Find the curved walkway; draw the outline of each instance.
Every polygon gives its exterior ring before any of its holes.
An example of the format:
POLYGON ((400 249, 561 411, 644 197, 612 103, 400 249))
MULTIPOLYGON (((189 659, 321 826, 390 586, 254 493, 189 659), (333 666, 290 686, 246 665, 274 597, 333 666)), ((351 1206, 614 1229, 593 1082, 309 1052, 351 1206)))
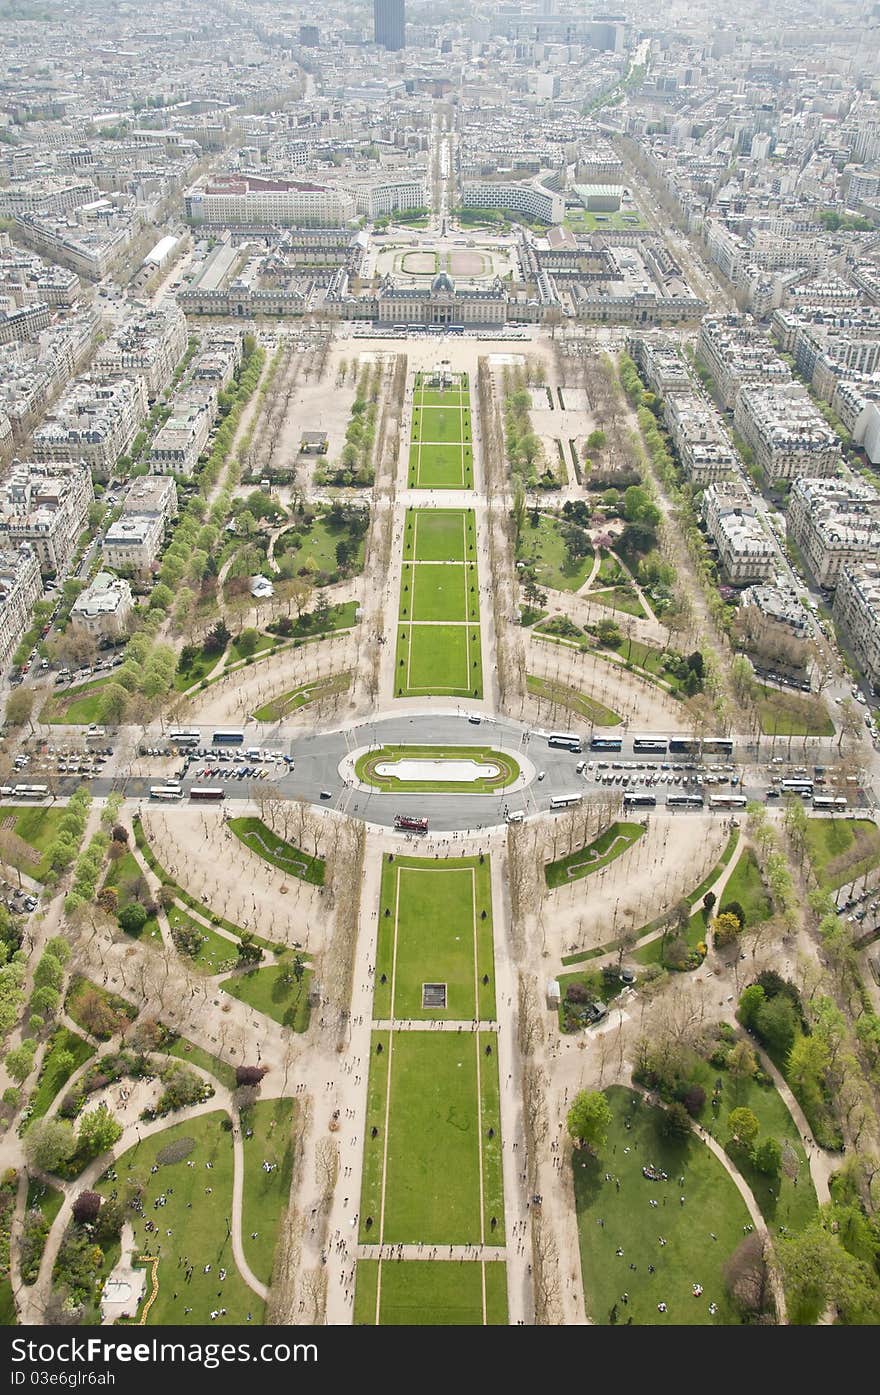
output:
POLYGON ((814 1138, 808 1122, 801 1107, 781 1073, 757 1041, 752 1037, 751 1044, 759 1057, 762 1067, 772 1079, 801 1135, 804 1144, 812 1180, 820 1207, 830 1201, 830 1178, 840 1164, 836 1155, 820 1147, 814 1138))
POLYGON ((150 1123, 137 1121, 127 1126, 114 1148, 93 1161, 77 1178, 67 1181, 47 1174, 47 1180, 64 1192, 64 1200, 47 1237, 36 1282, 30 1287, 22 1286, 18 1291, 20 1325, 37 1325, 42 1321, 51 1291, 51 1278, 58 1252, 71 1217, 74 1200, 80 1192, 93 1186, 112 1162, 138 1143, 173 1126, 208 1113, 223 1111, 233 1120, 233 1188, 231 1230, 233 1257, 243 1280, 254 1293, 265 1301, 269 1289, 251 1271, 244 1254, 241 1229, 244 1176, 243 1146, 230 1092, 209 1073, 189 1063, 191 1068, 212 1082, 216 1093, 208 1100, 175 1112, 173 1118, 165 1117, 150 1123))
MULTIPOLYGON (((775 1257, 772 1239, 759 1206, 750 1188, 721 1145, 697 1121, 692 1121, 693 1131, 717 1158, 734 1183, 746 1206, 755 1229, 769 1253, 775 1257)), ((777 1263, 770 1265, 771 1284, 773 1289, 779 1324, 787 1324, 787 1311, 784 1291, 777 1263)), ((648 1090, 634 1084, 628 1087, 638 1091, 644 1098, 657 1107, 656 1097, 648 1090)))

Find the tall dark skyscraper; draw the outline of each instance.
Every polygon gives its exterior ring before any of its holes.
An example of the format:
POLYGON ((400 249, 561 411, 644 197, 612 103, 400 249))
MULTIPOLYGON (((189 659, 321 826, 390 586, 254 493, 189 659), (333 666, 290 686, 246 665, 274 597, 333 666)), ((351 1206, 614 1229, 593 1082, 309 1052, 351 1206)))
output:
POLYGON ((375 43, 389 50, 402 50, 405 46, 405 0, 374 0, 374 35, 375 43))

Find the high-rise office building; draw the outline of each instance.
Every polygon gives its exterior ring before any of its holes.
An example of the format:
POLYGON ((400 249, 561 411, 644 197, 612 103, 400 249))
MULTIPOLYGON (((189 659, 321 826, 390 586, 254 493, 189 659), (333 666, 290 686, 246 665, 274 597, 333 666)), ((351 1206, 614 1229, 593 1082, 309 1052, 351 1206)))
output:
POLYGON ((405 46, 405 0, 374 0, 374 35, 375 43, 389 50, 402 50, 405 46))

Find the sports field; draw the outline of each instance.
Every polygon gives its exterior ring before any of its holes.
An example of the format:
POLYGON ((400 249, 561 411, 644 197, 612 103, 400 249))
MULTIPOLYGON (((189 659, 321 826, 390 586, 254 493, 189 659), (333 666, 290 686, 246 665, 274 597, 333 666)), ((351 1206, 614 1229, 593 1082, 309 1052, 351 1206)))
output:
POLYGON ((398 631, 395 664, 395 690, 397 697, 435 695, 466 697, 482 697, 482 662, 479 623, 479 581, 475 558, 477 525, 472 510, 409 509, 406 515, 398 631))
POLYGON ((372 1035, 360 1218, 360 1242, 448 1245, 505 1243, 496 1034, 490 1032, 456 1031, 375 1031, 372 1035))
POLYGON ((354 1321, 356 1325, 507 1325, 506 1266, 498 1261, 486 1263, 462 1260, 450 1262, 431 1261, 359 1260, 357 1266, 357 1278, 354 1321))
POLYGON ((374 1001, 374 1020, 437 1018, 470 1022, 476 1015, 485 1022, 495 1018, 494 968, 491 895, 488 862, 472 858, 439 861, 397 857, 383 865, 374 1001), (423 1006, 423 984, 444 984, 446 1007, 423 1006))
POLYGON ((469 393, 466 375, 454 376, 450 386, 426 386, 430 375, 418 374, 413 393, 413 415, 408 475, 409 488, 473 488, 473 452, 469 393))

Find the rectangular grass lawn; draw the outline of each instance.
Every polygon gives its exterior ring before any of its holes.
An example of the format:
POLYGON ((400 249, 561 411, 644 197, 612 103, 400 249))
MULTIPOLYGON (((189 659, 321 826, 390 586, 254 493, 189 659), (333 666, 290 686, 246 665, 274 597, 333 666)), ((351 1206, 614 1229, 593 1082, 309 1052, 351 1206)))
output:
POLYGON ((396 687, 403 690, 403 695, 439 695, 482 696, 482 672, 479 630, 469 625, 441 624, 398 625, 398 660, 396 668, 396 687))
POLYGON ((435 562, 468 560, 468 546, 472 560, 475 543, 475 527, 473 511, 467 510, 445 509, 409 509, 407 513, 403 556, 405 561, 420 561, 435 562))
POLYGON ((445 443, 423 444, 415 443, 411 446, 408 483, 410 488, 470 488, 473 482, 472 461, 472 446, 459 443, 445 443))
MULTIPOLYGON (((481 1118, 477 1085, 478 1054, 486 1045, 471 1032, 405 1032, 373 1033, 360 1220, 361 1243, 478 1244, 481 1239, 480 1140, 492 1126, 500 1148, 500 1123, 491 1112, 492 1080, 497 1091, 497 1052, 479 1057, 480 1074, 487 1076, 482 1095, 488 1106, 481 1118), (389 1080, 390 1051, 390 1107, 387 1112, 389 1080)), ((485 1214, 485 1243, 502 1243, 503 1224, 491 1232, 489 1204, 498 1206, 491 1159, 484 1161, 484 1182, 490 1185, 485 1214)))
POLYGON ((401 618, 417 621, 448 621, 463 622, 467 620, 467 584, 468 570, 463 564, 421 563, 423 564, 404 564, 401 588, 401 618))
POLYGON ((833 890, 857 878, 880 863, 880 830, 872 820, 841 818, 810 818, 807 822, 805 835, 807 850, 820 886, 833 890))
POLYGON ((451 863, 399 858, 384 862, 380 901, 381 905, 373 1011, 375 1019, 428 1019, 471 1020, 475 1014, 475 975, 479 999, 478 1009, 480 1020, 493 1020, 495 1012, 490 873, 488 861, 480 865, 478 858, 458 859, 451 863), (447 984, 447 1009, 422 1008, 422 986, 427 981, 447 984))
POLYGON ((395 1261, 359 1260, 357 1266, 357 1279, 354 1320, 356 1324, 376 1325, 377 1295, 379 1299, 378 1325, 506 1325, 508 1319, 506 1267, 502 1262, 446 1261, 395 1261))
POLYGON ((469 423, 470 419, 466 404, 457 402, 438 407, 414 408, 413 440, 431 443, 438 442, 457 443, 469 439, 470 429, 469 423))

